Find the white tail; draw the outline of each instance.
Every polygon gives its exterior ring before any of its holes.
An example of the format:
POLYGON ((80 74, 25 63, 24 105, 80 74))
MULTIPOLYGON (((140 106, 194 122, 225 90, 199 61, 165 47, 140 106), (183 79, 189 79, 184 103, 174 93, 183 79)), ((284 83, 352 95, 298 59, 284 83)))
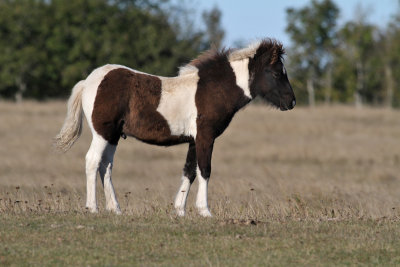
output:
POLYGON ((82 92, 84 88, 84 81, 81 81, 76 84, 72 90, 72 93, 68 101, 68 109, 66 118, 62 127, 59 134, 55 137, 54 142, 55 147, 59 150, 65 152, 74 144, 76 140, 80 137, 82 129, 82 92))

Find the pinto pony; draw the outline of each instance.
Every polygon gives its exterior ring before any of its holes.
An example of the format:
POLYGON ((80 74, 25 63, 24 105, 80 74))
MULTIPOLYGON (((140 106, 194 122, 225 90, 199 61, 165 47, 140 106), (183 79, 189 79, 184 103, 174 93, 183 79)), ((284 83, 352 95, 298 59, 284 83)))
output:
POLYGON ((186 162, 184 166, 181 185, 175 199, 175 208, 179 216, 184 216, 187 197, 192 183, 198 177, 199 184, 196 202, 196 206, 201 216, 211 216, 207 200, 207 191, 211 170, 211 162, 214 140, 224 132, 236 112, 248 104, 255 96, 260 96, 268 102, 281 110, 288 110, 294 108, 296 101, 282 59, 284 51, 281 43, 270 39, 265 39, 242 49, 206 52, 180 69, 179 75, 175 77, 162 77, 140 72, 121 65, 106 65, 96 69, 85 79, 76 84, 69 99, 67 116, 60 132, 55 139, 55 144, 60 150, 67 151, 79 137, 82 129, 82 113, 84 113, 93 136, 92 142, 86 156, 87 197, 86 206, 91 212, 98 212, 96 197, 96 176, 98 171, 104 188, 107 209, 116 213, 121 213, 111 179, 114 154, 120 137, 130 136, 149 144, 167 146, 185 143, 189 144, 186 162))

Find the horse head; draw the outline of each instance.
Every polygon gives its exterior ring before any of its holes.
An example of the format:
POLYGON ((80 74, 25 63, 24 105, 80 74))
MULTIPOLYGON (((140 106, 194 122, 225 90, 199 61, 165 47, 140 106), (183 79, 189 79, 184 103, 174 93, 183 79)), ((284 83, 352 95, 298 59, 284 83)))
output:
POLYGON ((296 102, 294 93, 289 81, 286 70, 283 63, 284 50, 282 44, 276 41, 268 39, 265 39, 259 44, 255 54, 249 61, 250 85, 250 90, 252 97, 260 96, 269 103, 281 110, 290 110, 295 106, 296 102))

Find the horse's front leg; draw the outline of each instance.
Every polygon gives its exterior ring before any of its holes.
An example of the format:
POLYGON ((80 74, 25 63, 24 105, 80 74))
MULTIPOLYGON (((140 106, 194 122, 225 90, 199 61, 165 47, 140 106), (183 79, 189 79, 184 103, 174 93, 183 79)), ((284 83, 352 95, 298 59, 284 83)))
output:
POLYGON ((211 172, 211 160, 214 142, 214 138, 211 138, 210 135, 199 133, 196 138, 196 150, 198 166, 197 167, 197 174, 199 182, 198 192, 196 200, 196 206, 200 214, 205 217, 210 217, 212 216, 209 210, 208 205, 207 196, 208 188, 208 184, 211 172))
POLYGON ((183 171, 182 179, 182 183, 176 196, 175 201, 175 208, 178 216, 185 216, 185 210, 187 198, 190 188, 191 184, 192 184, 196 177, 196 168, 197 164, 196 155, 196 148, 194 142, 190 142, 185 165, 183 171))

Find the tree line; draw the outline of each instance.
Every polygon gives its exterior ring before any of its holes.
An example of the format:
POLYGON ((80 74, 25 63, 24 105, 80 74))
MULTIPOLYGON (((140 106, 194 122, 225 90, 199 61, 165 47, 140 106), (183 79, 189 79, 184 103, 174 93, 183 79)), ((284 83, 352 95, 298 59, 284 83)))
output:
POLYGON ((390 18, 389 22, 383 29, 368 22, 368 11, 359 6, 354 19, 339 27, 337 21, 341 12, 333 0, 312 0, 309 5, 298 9, 290 8, 286 10, 288 22, 286 30, 292 41, 292 46, 288 51, 288 61, 292 83, 300 102, 313 106, 316 102, 329 103, 336 102, 352 104, 359 107, 365 104, 392 107, 400 107, 400 0, 398 10, 394 16, 390 18))
MULTIPOLYGON (((194 9, 186 1, 150 0, 1 0, 0 8, 0 98, 20 100, 24 98, 42 99, 66 97, 75 83, 84 78, 95 68, 107 63, 123 64, 142 71, 166 76, 175 75, 179 67, 210 47, 221 48, 225 32, 221 25, 221 10, 214 8, 203 12, 200 26, 194 23, 194 9)), ((291 47, 287 48, 286 66, 299 103, 311 105, 318 103, 345 103, 360 106, 366 104, 393 107, 400 107, 400 7, 383 29, 368 22, 366 12, 359 11, 353 20, 339 26, 338 21, 341 12, 333 0, 311 0, 308 5, 297 9, 291 8, 286 10, 287 20, 286 31, 291 39, 291 47)))
POLYGON ((194 12, 182 1, 174 4, 170 1, 141 0, 1 0, 0 7, 0 98, 20 100, 24 98, 44 99, 68 96, 72 87, 78 81, 84 78, 95 68, 108 63, 127 65, 145 72, 168 76, 176 74, 178 67, 198 55, 200 51, 208 49, 211 42, 219 43, 225 34, 220 26, 220 13, 218 9, 207 10, 202 13, 204 28, 195 27, 189 16, 194 12))

